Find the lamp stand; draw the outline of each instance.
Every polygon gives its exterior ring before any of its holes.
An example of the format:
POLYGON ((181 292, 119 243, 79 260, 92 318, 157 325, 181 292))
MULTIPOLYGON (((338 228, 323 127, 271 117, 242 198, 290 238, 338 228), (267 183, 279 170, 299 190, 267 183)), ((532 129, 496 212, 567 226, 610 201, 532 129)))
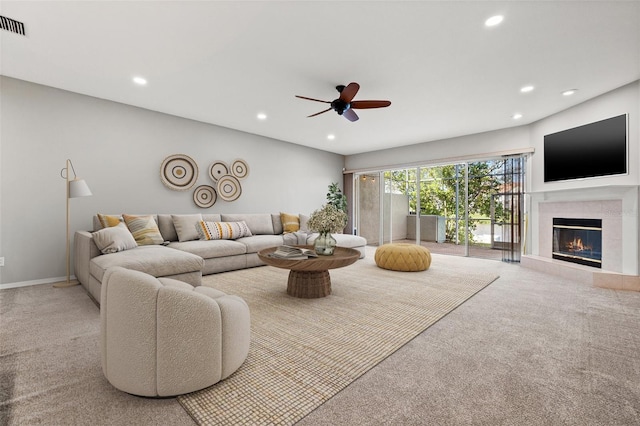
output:
POLYGON ((71 280, 70 265, 70 198, 89 196, 92 195, 84 180, 78 179, 70 159, 67 158, 66 167, 61 170, 61 174, 66 181, 66 281, 58 282, 52 285, 53 287, 62 288, 74 286, 79 284, 79 280, 71 280), (74 179, 71 181, 70 171, 73 171, 74 175, 74 179), (72 184, 74 185, 72 190, 72 184))

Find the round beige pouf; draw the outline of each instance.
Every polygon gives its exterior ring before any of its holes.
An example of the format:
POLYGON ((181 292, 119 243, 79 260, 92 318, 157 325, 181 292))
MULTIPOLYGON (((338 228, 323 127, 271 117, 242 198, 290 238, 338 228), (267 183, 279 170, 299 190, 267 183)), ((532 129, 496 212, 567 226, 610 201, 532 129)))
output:
POLYGON ((375 254, 374 258, 377 266, 381 268, 397 271, 404 271, 411 272, 427 270, 430 266, 431 262, 431 254, 427 248, 415 244, 403 243, 392 243, 385 244, 377 248, 375 254))

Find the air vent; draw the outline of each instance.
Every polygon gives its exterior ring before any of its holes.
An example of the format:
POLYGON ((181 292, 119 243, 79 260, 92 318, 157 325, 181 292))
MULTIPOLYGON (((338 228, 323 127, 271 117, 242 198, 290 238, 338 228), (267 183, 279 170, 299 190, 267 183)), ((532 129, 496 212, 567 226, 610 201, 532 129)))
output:
POLYGON ((0 15, 0 28, 18 34, 25 35, 25 28, 23 23, 10 18, 5 17, 0 15))

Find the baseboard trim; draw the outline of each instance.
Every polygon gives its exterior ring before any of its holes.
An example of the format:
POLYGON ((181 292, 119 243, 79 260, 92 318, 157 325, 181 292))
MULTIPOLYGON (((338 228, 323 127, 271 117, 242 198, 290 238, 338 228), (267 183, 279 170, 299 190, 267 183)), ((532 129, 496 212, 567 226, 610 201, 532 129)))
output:
MULTIPOLYGON (((52 284, 63 281, 66 281, 67 277, 60 277, 48 278, 36 280, 17 282, 12 283, 0 284, 0 290, 13 288, 26 287, 36 285, 48 284, 52 284)), ((75 275, 70 277, 72 280, 76 279, 75 275)))

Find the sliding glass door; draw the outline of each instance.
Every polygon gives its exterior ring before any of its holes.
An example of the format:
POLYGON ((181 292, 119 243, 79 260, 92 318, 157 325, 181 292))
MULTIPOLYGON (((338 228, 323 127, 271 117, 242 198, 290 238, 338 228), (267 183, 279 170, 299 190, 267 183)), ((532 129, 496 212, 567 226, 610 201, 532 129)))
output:
POLYGON ((370 245, 378 245, 391 242, 413 242, 429 247, 433 252, 438 253, 499 259, 507 261, 519 261, 520 254, 522 197, 524 178, 524 155, 489 160, 387 170, 356 175, 357 211, 359 234, 365 237, 370 245))

